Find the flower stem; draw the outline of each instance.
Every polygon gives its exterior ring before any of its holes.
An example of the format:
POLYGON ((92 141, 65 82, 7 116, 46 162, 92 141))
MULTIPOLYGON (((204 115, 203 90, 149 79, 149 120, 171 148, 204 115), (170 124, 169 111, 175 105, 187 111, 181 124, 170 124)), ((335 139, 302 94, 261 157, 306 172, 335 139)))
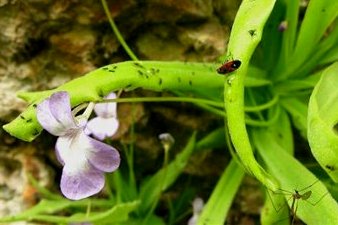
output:
POLYGON ((187 102, 198 103, 202 103, 213 106, 221 108, 225 107, 223 102, 218 102, 210 100, 202 99, 198 98, 180 97, 137 97, 135 98, 128 98, 108 99, 103 99, 102 101, 96 102, 94 103, 99 103, 118 102, 135 102, 133 103, 140 102, 187 102))
POLYGON ((108 17, 109 22, 113 30, 113 31, 117 38, 120 43, 126 52, 132 60, 137 61, 138 59, 137 57, 129 47, 122 36, 120 32, 115 24, 113 19, 112 18, 108 8, 107 3, 105 0, 101 0, 102 4, 103 7, 107 17, 108 17))
POLYGON ((87 119, 89 119, 90 116, 94 108, 95 104, 94 102, 90 102, 82 115, 84 117, 87 119))

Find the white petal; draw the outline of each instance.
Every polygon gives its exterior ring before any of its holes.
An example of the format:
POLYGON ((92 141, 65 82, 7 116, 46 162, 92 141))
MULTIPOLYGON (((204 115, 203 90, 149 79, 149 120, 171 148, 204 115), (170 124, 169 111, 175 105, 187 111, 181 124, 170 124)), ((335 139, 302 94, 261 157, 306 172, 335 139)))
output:
POLYGON ((58 156, 59 161, 69 168, 70 171, 80 171, 84 169, 88 165, 85 165, 89 163, 97 169, 106 172, 111 172, 115 170, 119 167, 120 163, 120 156, 117 150, 111 146, 101 142, 89 137, 82 130, 71 136, 67 136, 59 137, 56 144, 56 149, 58 156))
POLYGON ((71 165, 74 167, 80 167, 82 166, 84 161, 88 161, 87 160, 85 155, 87 153, 85 152, 88 147, 85 145, 89 145, 89 141, 83 141, 83 140, 86 136, 81 129, 77 131, 72 134, 65 135, 58 138, 56 144, 56 149, 59 160, 61 163, 71 165))
MULTIPOLYGON (((100 117, 108 118, 111 117, 117 117, 117 104, 116 102, 113 102, 109 103, 97 103, 94 108, 95 113, 100 117)), ((113 92, 103 99, 116 99, 116 94, 113 92)))
POLYGON ((115 118, 114 117, 108 118, 97 117, 92 119, 87 123, 86 129, 90 132, 89 133, 93 134, 94 137, 100 140, 102 140, 106 138, 107 137, 111 137, 115 134, 118 129, 119 125, 119 121, 115 118))

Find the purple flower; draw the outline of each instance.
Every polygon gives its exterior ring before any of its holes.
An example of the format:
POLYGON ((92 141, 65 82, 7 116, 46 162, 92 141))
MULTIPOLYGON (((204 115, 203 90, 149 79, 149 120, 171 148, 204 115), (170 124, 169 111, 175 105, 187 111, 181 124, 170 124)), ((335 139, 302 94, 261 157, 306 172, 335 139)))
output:
POLYGON ((84 133, 84 128, 87 122, 87 118, 74 118, 72 114, 69 94, 66 92, 59 92, 54 94, 49 98, 40 103, 37 107, 37 118, 42 127, 54 136, 59 136, 56 143, 56 154, 60 163, 64 166, 61 179, 61 192, 68 198, 74 200, 82 199, 98 193, 104 187, 104 172, 112 172, 118 168, 120 163, 120 157, 118 152, 115 148, 91 138, 84 133))
MULTIPOLYGON (((86 128, 86 132, 88 135, 91 134, 96 138, 100 140, 104 140, 106 137, 110 137, 114 135, 116 132, 119 126, 119 122, 117 119, 117 106, 116 102, 112 102, 110 103, 100 103, 95 105, 94 110, 97 116, 89 121, 87 124, 86 128)), ((112 93, 105 97, 105 99, 114 99, 116 98, 116 94, 112 92, 112 93)))

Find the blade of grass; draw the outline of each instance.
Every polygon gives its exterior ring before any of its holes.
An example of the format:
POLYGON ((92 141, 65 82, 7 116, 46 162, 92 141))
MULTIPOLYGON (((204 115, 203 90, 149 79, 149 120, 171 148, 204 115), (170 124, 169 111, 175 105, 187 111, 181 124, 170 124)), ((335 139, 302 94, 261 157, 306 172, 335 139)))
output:
POLYGON ((338 15, 338 1, 324 0, 311 0, 307 8, 305 16, 301 25, 295 48, 293 55, 289 59, 286 67, 281 71, 277 71, 278 80, 283 80, 291 76, 298 76, 294 72, 300 68, 302 64, 306 62, 317 49, 319 42, 323 36, 326 30, 338 15))
POLYGON ((279 58, 277 65, 276 70, 277 71, 281 69, 283 70, 287 64, 289 58, 292 54, 294 50, 296 40, 297 28, 299 12, 299 4, 300 4, 299 0, 287 0, 285 1, 286 5, 286 14, 284 20, 287 24, 287 27, 285 31, 283 31, 282 45, 279 58))
POLYGON ((202 213, 199 218, 197 225, 211 224, 216 225, 220 225, 224 224, 227 214, 231 206, 236 193, 244 176, 244 170, 238 165, 234 159, 233 159, 227 167, 223 173, 221 177, 213 191, 207 203, 204 207, 202 213))
POLYGON ((310 72, 320 65, 331 63, 336 60, 337 60, 338 57, 333 57, 331 56, 337 55, 338 49, 338 24, 337 24, 333 27, 333 31, 329 32, 327 37, 326 37, 317 45, 316 50, 311 56, 302 66, 296 73, 299 74, 298 77, 301 77, 307 75, 308 77, 309 72, 310 72))

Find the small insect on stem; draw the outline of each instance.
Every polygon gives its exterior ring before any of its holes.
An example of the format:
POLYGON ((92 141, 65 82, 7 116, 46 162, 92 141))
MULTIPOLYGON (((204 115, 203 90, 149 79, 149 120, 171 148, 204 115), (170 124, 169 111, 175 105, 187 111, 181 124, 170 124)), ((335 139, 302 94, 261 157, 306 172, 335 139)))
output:
POLYGON ((295 220, 298 206, 298 201, 299 199, 306 200, 311 196, 312 192, 311 190, 304 193, 305 194, 300 194, 298 190, 293 190, 295 191, 292 195, 292 201, 290 211, 291 209, 292 220, 291 224, 293 225, 295 220))
MULTIPOLYGON (((313 206, 314 206, 320 202, 328 193, 328 192, 322 195, 316 202, 312 202, 308 200, 311 196, 312 195, 312 191, 311 190, 305 191, 310 188, 318 182, 320 181, 318 180, 316 181, 310 185, 302 189, 298 190, 295 189, 294 192, 286 191, 288 190, 278 189, 284 194, 290 195, 290 199, 289 197, 288 202, 292 197, 292 200, 290 210, 290 216, 292 217, 291 221, 291 225, 293 225, 295 221, 298 207, 298 203, 300 199, 305 201, 313 206)), ((280 209, 278 210, 275 208, 274 203, 273 205, 277 212, 281 210, 280 209)), ((274 193, 277 194, 281 194, 279 193, 274 193)), ((272 201, 271 197, 270 198, 272 201)))
POLYGON ((236 70, 240 67, 241 63, 241 61, 239 60, 231 60, 233 61, 228 61, 226 62, 221 66, 217 69, 217 72, 220 74, 225 74, 230 73, 236 70))

